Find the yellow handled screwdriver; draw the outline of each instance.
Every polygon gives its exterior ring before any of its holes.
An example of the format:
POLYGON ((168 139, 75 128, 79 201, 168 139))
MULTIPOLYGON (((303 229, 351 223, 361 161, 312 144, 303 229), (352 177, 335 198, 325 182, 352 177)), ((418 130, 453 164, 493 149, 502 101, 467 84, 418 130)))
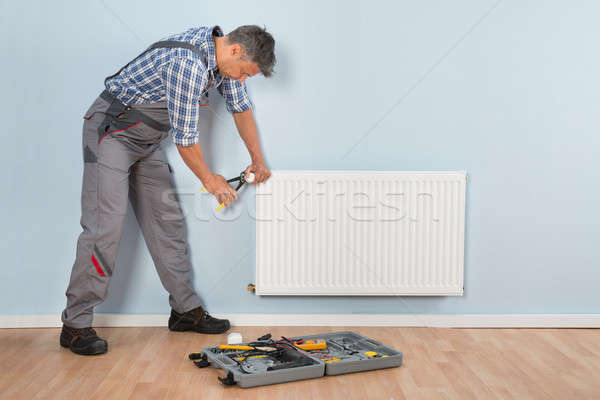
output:
POLYGON ((219 345, 218 348, 220 349, 241 350, 253 350, 270 351, 274 351, 278 350, 274 347, 268 346, 259 346, 237 345, 219 345))

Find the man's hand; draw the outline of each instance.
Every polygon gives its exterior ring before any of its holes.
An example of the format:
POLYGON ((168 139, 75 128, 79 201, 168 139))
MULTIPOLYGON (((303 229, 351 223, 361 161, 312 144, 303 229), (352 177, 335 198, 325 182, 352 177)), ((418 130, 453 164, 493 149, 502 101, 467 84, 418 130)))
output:
POLYGON ((185 163, 195 174, 202 182, 205 188, 209 193, 213 194, 219 203, 223 203, 229 208, 229 202, 237 199, 237 193, 228 183, 223 176, 212 173, 204 161, 202 150, 200 144, 198 143, 191 146, 176 146, 185 163))
POLYGON ((255 177, 252 184, 256 184, 264 182, 271 176, 271 172, 264 162, 260 161, 261 162, 254 162, 249 166, 245 169, 245 175, 247 176, 249 172, 254 173, 255 177))
POLYGON ((229 184, 223 176, 216 174, 212 174, 203 182, 207 191, 214 195, 217 200, 220 204, 223 203, 227 207, 229 207, 229 202, 234 201, 237 197, 237 192, 229 184))

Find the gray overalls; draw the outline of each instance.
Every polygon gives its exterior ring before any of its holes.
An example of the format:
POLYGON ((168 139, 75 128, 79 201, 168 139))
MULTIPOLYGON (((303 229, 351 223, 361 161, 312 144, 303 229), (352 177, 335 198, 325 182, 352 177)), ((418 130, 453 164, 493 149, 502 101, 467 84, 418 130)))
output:
MULTIPOLYGON (((132 206, 163 286, 169 293, 169 301, 172 308, 181 314, 202 305, 192 286, 191 270, 185 233, 184 219, 177 196, 173 195, 174 191, 171 168, 158 144, 167 137, 170 126, 166 102, 126 106, 105 89, 85 113, 82 140, 84 165, 81 202, 82 208, 81 225, 83 229, 77 241, 76 257, 66 293, 67 305, 62 314, 62 323, 74 328, 92 327, 93 308, 105 300, 110 279, 114 270, 128 199, 132 206)), ((165 41, 155 43, 139 56, 152 49, 164 47, 183 47, 199 53, 199 49, 186 42, 165 41)), ((107 79, 105 81, 119 74, 128 64, 107 79)))

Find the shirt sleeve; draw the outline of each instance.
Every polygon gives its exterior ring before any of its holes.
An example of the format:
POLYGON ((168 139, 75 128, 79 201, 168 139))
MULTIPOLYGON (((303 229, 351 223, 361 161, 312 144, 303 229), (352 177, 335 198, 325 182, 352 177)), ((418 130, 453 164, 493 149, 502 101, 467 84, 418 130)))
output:
POLYGON ((218 90, 225 100, 227 110, 232 113, 242 112, 252 108, 252 104, 248 96, 245 83, 241 83, 234 79, 228 78, 224 78, 223 82, 218 86, 218 90))
POLYGON ((170 133, 175 144, 179 146, 190 146, 198 143, 198 130, 197 132, 199 99, 207 84, 207 78, 205 72, 200 63, 184 58, 176 58, 171 61, 162 68, 161 77, 164 82, 166 99, 171 126, 170 133))

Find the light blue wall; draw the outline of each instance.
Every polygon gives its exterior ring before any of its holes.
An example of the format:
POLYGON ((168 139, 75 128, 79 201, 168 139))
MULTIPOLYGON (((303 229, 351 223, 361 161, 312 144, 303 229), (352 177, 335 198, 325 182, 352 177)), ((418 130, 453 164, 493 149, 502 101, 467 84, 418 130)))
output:
MULTIPOLYGON (((109 1, 2 2, 0 32, 2 47, 0 108, 2 115, 0 282, 0 314, 58 314, 64 306, 64 297, 79 232, 79 205, 82 171, 81 138, 82 115, 102 88, 102 80, 158 38, 195 26, 219 23, 226 32, 243 23, 265 24, 277 40, 278 72, 274 79, 253 78, 248 81, 266 156, 272 169, 449 170, 468 170, 465 296, 406 298, 274 297, 260 298, 245 291, 254 276, 255 225, 246 212, 254 207, 252 190, 243 194, 239 206, 242 216, 232 221, 204 220, 194 210, 215 205, 207 196, 193 195, 201 186, 182 162, 171 142, 164 144, 183 196, 195 275, 195 285, 211 312, 239 313, 596 313, 600 308, 600 188, 600 64, 599 2, 533 1, 336 1, 283 2, 109 1)), ((109 299, 97 311, 131 313, 168 313, 168 302, 132 214, 128 215, 109 299)), ((216 104, 215 115, 204 109, 202 139, 213 170, 232 177, 250 161, 223 104, 216 104)))

